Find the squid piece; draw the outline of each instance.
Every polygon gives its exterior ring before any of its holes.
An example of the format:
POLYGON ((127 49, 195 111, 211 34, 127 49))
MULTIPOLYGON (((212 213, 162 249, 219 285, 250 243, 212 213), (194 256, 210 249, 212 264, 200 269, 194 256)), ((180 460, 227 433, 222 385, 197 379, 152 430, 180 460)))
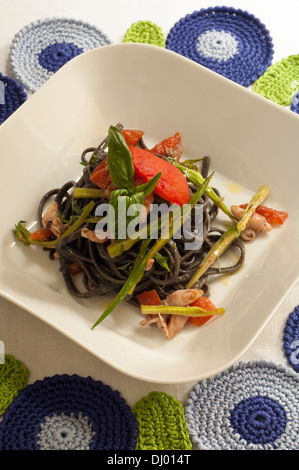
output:
POLYGON ((175 337, 184 327, 187 321, 188 321, 188 317, 177 315, 164 315, 159 314, 155 315, 148 315, 147 318, 141 321, 140 325, 144 327, 147 326, 153 326, 162 331, 167 339, 171 339, 175 337))
POLYGON ((98 238, 96 234, 97 232, 99 235, 99 231, 91 230, 90 230, 86 228, 82 228, 81 231, 81 236, 90 240, 96 243, 105 243, 109 239, 103 231, 101 238, 98 238))
MULTIPOLYGON (((150 325, 155 327, 161 330, 167 339, 172 339, 183 329, 185 325, 188 320, 188 316, 178 315, 163 315, 159 313, 154 315, 148 315, 145 319, 140 322, 140 325, 144 327, 150 325)), ((196 301, 196 300, 203 295, 203 291, 199 289, 181 289, 183 290, 178 290, 167 296, 165 300, 160 303, 164 305, 175 306, 181 306, 185 307, 196 301)))
POLYGON ((144 327, 151 325, 151 326, 155 326, 156 328, 164 330, 167 326, 167 320, 169 316, 170 315, 162 315, 158 313, 159 314, 153 315, 147 315, 145 319, 140 322, 140 325, 144 327))
POLYGON ((175 337, 184 327, 188 320, 188 317, 187 317, 180 315, 169 315, 169 320, 167 324, 167 328, 163 331, 167 339, 171 339, 175 337))
POLYGON ((58 203, 55 201, 50 204, 42 218, 42 223, 43 227, 48 228, 57 238, 59 238, 65 227, 65 225, 58 216, 58 203))
POLYGON ((183 152, 183 150, 182 148, 178 143, 175 147, 171 148, 172 147, 166 148, 166 155, 171 157, 178 163, 179 163, 183 152))
POLYGON ((148 260, 144 269, 144 271, 149 271, 152 267, 155 261, 154 258, 152 258, 148 260))
POLYGON ((198 289, 181 289, 183 290, 178 290, 167 296, 167 297, 163 303, 163 304, 171 306, 186 306, 194 302, 200 297, 202 296, 203 292, 202 290, 198 289))
MULTIPOLYGON (((272 224, 268 223, 265 217, 255 212, 250 218, 246 226, 245 230, 242 231, 240 236, 244 241, 251 242, 255 239, 256 232, 264 232, 272 230, 272 224)), ((245 209, 242 208, 236 205, 231 205, 231 211, 234 216, 237 220, 241 220, 245 209)))

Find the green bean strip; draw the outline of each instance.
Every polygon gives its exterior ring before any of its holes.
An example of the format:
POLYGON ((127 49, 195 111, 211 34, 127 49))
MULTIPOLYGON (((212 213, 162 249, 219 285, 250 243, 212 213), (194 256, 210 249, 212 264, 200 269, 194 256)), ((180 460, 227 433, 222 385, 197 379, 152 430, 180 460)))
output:
POLYGON ((185 307, 175 306, 160 305, 156 306, 146 305, 141 305, 141 313, 145 315, 148 314, 159 314, 157 313, 163 314, 178 315, 192 317, 201 317, 215 315, 222 315, 225 313, 225 309, 221 308, 211 311, 207 311, 199 307, 195 307, 189 306, 185 307))
MULTIPOLYGON (((168 157, 168 160, 182 172, 186 177, 188 181, 192 183, 199 188, 203 184, 204 180, 203 176, 197 171, 186 167, 178 163, 172 158, 168 157)), ((231 211, 224 203, 210 186, 206 189, 206 193, 210 199, 214 202, 214 204, 233 220, 235 219, 231 211)))
POLYGON ((132 289, 134 289, 138 281, 137 281, 144 266, 143 260, 144 261, 146 257, 146 251, 149 244, 151 240, 147 239, 142 242, 140 250, 136 259, 132 270, 126 282, 115 298, 92 327, 93 329, 101 322, 122 302, 132 289))
POLYGON ((102 199, 104 196, 104 192, 102 189, 98 188, 74 188, 73 193, 73 197, 76 199, 102 199))

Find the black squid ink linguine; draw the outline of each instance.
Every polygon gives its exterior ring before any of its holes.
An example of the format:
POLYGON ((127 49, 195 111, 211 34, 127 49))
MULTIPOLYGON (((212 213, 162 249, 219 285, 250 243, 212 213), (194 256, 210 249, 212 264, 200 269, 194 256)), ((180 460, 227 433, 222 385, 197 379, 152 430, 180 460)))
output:
MULTIPOLYGON (((122 300, 140 307, 140 294, 154 290, 161 301, 159 311, 157 306, 142 312, 147 312, 148 324, 154 324, 165 329, 170 318, 182 315, 187 318, 186 307, 191 316, 206 315, 200 307, 192 313, 191 300, 184 305, 180 302, 181 294, 177 305, 166 300, 176 294, 196 291, 206 298, 210 296, 209 282, 211 278, 238 270, 245 261, 245 249, 240 234, 258 205, 264 200, 268 193, 268 188, 264 186, 248 205, 243 218, 238 220, 225 205, 217 189, 209 186, 212 175, 208 178, 210 157, 205 157, 194 163, 190 161, 183 162, 172 152, 173 148, 168 148, 168 152, 159 154, 153 150, 151 154, 176 170, 187 181, 190 201, 193 205, 190 211, 192 233, 196 233, 195 208, 199 204, 202 208, 201 246, 196 249, 186 249, 186 240, 183 236, 175 239, 171 236, 166 240, 144 238, 135 240, 97 239, 95 228, 100 219, 97 215, 100 206, 112 203, 112 196, 124 196, 128 202, 137 195, 137 200, 145 203, 146 197, 150 194, 150 203, 170 203, 155 191, 147 179, 147 186, 144 190, 144 181, 139 180, 131 191, 124 189, 119 192, 120 186, 115 185, 112 176, 113 163, 119 165, 118 170, 120 174, 123 169, 125 176, 131 171, 127 163, 122 167, 119 152, 132 150, 132 145, 127 144, 122 124, 118 124, 114 127, 110 126, 108 135, 97 148, 86 148, 81 155, 82 175, 77 181, 68 181, 61 187, 50 190, 41 199, 38 210, 38 220, 40 227, 35 233, 30 233, 20 221, 16 226, 15 235, 26 245, 40 245, 48 254, 50 258, 59 264, 59 270, 69 291, 73 296, 86 299, 102 296, 107 294, 117 296, 93 327, 102 321, 122 300), (223 210, 232 221, 232 229, 228 230, 218 227, 216 218, 219 210, 223 210), (223 266, 220 255, 228 249, 233 249, 237 260, 233 265, 223 266), (95 184, 92 176, 100 167, 104 169, 100 177, 109 175, 110 179, 101 190, 101 185, 95 184), (167 311, 167 305, 171 305, 173 312, 167 311), (111 161, 113 150, 115 154, 115 162, 111 161), (176 316, 176 307, 181 309, 176 316)), ((152 151, 146 146, 142 131, 133 146, 146 152, 152 151)), ((144 227, 148 228, 150 221, 149 212, 144 227)), ((216 310, 216 314, 223 313, 223 309, 216 310)))

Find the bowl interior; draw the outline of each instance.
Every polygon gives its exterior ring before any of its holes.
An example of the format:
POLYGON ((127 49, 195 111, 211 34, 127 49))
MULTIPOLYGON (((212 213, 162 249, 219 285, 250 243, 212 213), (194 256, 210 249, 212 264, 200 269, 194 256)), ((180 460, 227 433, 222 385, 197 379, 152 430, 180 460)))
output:
MULTIPOLYGON (((298 207, 295 196, 297 172, 299 116, 279 106, 179 55, 158 47, 139 44, 120 44, 102 47, 82 54, 65 65, 0 127, 0 149, 3 179, 0 189, 1 224, 0 283, 1 294, 41 319, 113 367, 131 376, 152 382, 171 383, 189 382, 211 376, 231 365, 244 353, 271 317, 298 277, 298 207), (134 308, 122 304, 95 330, 90 329, 110 299, 104 298, 85 301, 72 298, 64 286, 55 262, 50 262, 44 252, 16 244, 11 230, 19 220, 26 220, 31 228, 35 226, 39 201, 45 192, 81 175, 80 154, 85 148, 97 145, 107 135, 108 127, 120 122, 127 128, 142 128, 149 145, 180 131, 185 158, 198 158, 209 154, 215 175, 212 184, 219 189, 227 205, 245 203, 264 184, 269 184, 271 192, 266 205, 287 211, 289 215, 286 224, 246 246, 246 263, 239 272, 212 280, 212 301, 226 309, 226 314, 197 329, 190 325, 173 340, 167 341, 162 334, 151 328, 143 329, 139 326, 140 316, 134 308)), ((227 221, 220 215, 220 222, 227 221)))

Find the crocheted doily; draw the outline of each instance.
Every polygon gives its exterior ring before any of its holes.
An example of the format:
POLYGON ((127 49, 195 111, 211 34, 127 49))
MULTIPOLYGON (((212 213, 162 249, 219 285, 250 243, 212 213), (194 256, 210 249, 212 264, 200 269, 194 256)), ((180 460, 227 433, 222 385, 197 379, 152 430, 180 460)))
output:
POLYGON ((290 314, 287 320, 285 325, 283 338, 284 344, 283 342, 284 351, 288 361, 289 365, 297 372, 299 372, 299 305, 290 314))
POLYGON ((28 370, 20 360, 16 360, 13 355, 4 355, 4 364, 0 363, 0 416, 4 413, 8 407, 19 393, 26 385, 28 376, 28 370))
POLYGON ((156 24, 150 21, 139 21, 132 24, 127 30, 123 38, 123 42, 125 43, 129 42, 142 43, 154 45, 161 47, 165 47, 165 38, 162 29, 156 24))
POLYGON ((141 398, 133 407, 133 412, 138 423, 138 432, 136 450, 187 450, 193 448, 191 443, 184 415, 184 409, 182 403, 177 400, 173 397, 163 392, 159 392, 155 391, 150 393, 145 397, 141 398))
POLYGON ((268 31, 259 19, 245 11, 227 7, 216 7, 196 11, 180 19, 171 29, 166 40, 166 48, 176 52, 242 85, 247 86, 254 82, 258 77, 264 73, 271 63, 273 55, 273 47, 272 40, 268 31))
POLYGON ((291 104, 293 96, 299 88, 299 54, 287 57, 269 67, 266 71, 253 85, 253 91, 260 95, 264 96, 266 98, 283 106, 287 106, 291 104))
POLYGON ((9 57, 10 65, 14 77, 22 83, 28 91, 34 92, 42 85, 62 66, 70 60, 78 55, 91 49, 110 44, 108 38, 97 28, 81 21, 63 18, 48 18, 43 20, 39 20, 28 25, 18 32, 14 38, 11 45, 9 57))
POLYGON ((95 381, 90 377, 85 378, 75 375, 68 376, 64 374, 46 378, 37 381, 22 390, 4 414, 0 427, 0 450, 130 450, 134 450, 136 444, 137 430, 137 424, 133 413, 118 391, 114 391, 108 386, 99 381, 95 381))
POLYGON ((299 417, 299 376, 290 368, 270 362, 257 360, 246 362, 240 362, 216 376, 205 380, 196 384, 190 394, 185 405, 185 415, 192 443, 201 449, 210 450, 299 450, 299 431, 298 427, 299 417))
POLYGON ((26 101, 27 95, 22 85, 15 80, 7 76, 3 76, 0 72, 0 125, 22 104, 26 101))
POLYGON ((291 110, 296 113, 299 114, 299 92, 293 97, 291 105, 291 110))

